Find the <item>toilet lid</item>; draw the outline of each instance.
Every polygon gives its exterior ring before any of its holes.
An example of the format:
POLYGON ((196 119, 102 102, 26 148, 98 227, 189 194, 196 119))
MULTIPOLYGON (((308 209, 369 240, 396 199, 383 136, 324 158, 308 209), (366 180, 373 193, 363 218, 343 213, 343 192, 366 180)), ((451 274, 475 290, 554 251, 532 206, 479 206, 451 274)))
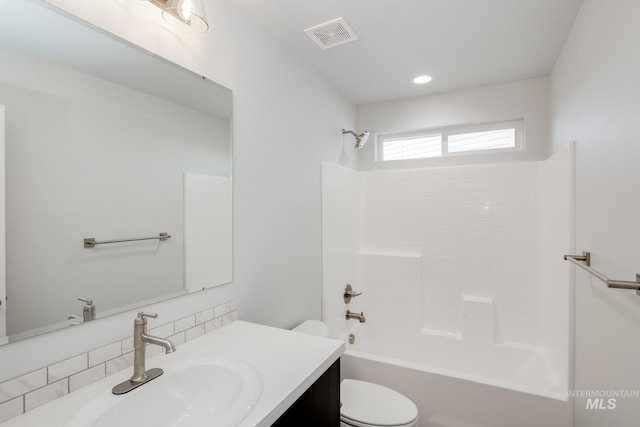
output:
POLYGON ((356 423, 380 426, 395 426, 409 424, 417 418, 418 412, 416 405, 409 399, 395 390, 377 384, 351 379, 344 379, 341 384, 341 416, 356 423))
POLYGON ((304 333, 317 336, 328 337, 330 332, 326 324, 321 321, 315 320, 307 320, 302 323, 293 329, 293 331, 304 333))

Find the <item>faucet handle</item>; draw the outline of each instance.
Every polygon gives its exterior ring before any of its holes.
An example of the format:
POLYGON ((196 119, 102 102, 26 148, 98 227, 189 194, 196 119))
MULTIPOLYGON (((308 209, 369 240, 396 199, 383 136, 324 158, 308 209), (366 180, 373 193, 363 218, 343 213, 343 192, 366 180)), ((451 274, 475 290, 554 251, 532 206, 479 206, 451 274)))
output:
POLYGON ((344 292, 343 297, 345 304, 346 304, 350 303, 351 299, 358 296, 362 295, 362 292, 359 293, 354 291, 353 290, 352 286, 348 283, 345 287, 345 291, 344 292))
POLYGON ((139 311, 141 312, 138 312, 137 316, 134 320, 134 325, 138 325, 144 327, 143 333, 146 333, 147 318, 157 318, 159 314, 155 313, 151 313, 145 312, 139 311))
POLYGON ((84 302, 88 305, 93 305, 93 300, 89 298, 77 297, 77 300, 84 302))
POLYGON ((142 312, 138 312, 138 318, 140 319, 144 319, 148 317, 153 318, 157 318, 159 314, 155 313, 144 312, 140 311, 142 312))

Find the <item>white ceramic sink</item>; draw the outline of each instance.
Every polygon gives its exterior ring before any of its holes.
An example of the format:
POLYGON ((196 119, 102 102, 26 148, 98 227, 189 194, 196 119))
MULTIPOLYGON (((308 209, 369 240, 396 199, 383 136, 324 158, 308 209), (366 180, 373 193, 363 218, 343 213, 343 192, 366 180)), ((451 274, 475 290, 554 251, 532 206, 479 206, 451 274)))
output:
POLYGON ((117 396, 106 390, 85 405, 69 423, 68 427, 107 427, 122 426, 151 427, 172 427, 237 426, 249 413, 255 405, 262 391, 262 376, 252 367, 242 362, 228 359, 208 359, 177 362, 161 366, 165 374, 125 394, 117 396))

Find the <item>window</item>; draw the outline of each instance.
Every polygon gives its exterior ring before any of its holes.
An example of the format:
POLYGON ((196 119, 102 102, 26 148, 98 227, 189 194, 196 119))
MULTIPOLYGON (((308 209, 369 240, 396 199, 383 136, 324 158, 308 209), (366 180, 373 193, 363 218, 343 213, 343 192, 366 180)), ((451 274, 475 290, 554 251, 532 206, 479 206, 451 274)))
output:
POLYGON ((523 149, 523 140, 524 120, 516 121, 435 129, 413 132, 377 135, 378 149, 378 161, 384 161, 417 159, 489 152, 508 151, 517 151, 523 149))
POLYGON ((384 152, 383 156, 384 160, 391 160, 412 159, 434 157, 438 157, 441 155, 442 135, 427 135, 414 137, 386 138, 383 146, 384 152))

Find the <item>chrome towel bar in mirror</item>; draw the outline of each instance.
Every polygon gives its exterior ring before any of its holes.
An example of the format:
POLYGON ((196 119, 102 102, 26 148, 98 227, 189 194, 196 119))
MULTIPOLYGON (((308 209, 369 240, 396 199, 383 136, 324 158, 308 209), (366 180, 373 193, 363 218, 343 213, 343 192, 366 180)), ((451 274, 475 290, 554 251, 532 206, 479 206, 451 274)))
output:
POLYGON ((159 233, 158 236, 138 238, 123 239, 96 241, 95 238, 84 238, 83 240, 84 244, 84 248, 92 248, 96 246, 96 245, 107 244, 125 242, 129 242, 147 240, 152 240, 156 239, 162 241, 164 241, 172 237, 167 233, 159 233))

